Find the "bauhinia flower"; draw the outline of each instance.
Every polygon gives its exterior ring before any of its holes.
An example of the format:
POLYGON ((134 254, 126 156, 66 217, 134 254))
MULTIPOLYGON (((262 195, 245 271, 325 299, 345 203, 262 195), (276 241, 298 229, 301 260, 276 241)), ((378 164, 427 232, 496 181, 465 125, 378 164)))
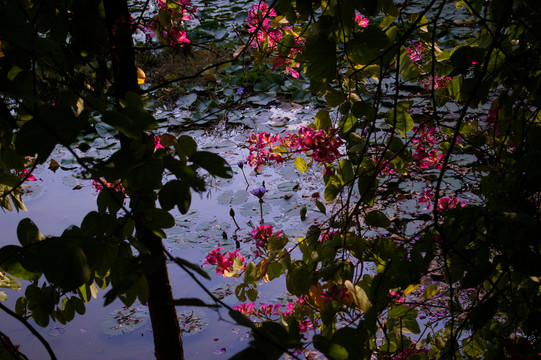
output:
POLYGON ((221 274, 225 277, 231 277, 236 275, 244 270, 245 266, 244 262, 245 258, 240 254, 238 249, 235 250, 229 253, 221 253, 220 250, 223 250, 223 247, 218 247, 207 254, 206 261, 202 264, 216 265, 216 273, 221 274))

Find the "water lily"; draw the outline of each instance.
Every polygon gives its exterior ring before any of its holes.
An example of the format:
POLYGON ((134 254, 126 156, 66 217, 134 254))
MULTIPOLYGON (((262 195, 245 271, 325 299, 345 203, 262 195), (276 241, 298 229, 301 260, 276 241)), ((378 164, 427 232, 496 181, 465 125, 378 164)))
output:
POLYGON ((251 192, 252 194, 260 199, 262 199, 266 191, 266 188, 264 187, 258 187, 260 188, 253 189, 251 192))

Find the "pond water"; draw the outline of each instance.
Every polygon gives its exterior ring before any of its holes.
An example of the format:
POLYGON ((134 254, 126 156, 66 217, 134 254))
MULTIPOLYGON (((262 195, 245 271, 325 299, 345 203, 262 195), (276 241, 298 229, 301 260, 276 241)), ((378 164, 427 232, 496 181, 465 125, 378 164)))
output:
MULTIPOLYGON (((252 224, 258 224, 260 218, 258 201, 248 190, 261 186, 264 180, 267 192, 263 209, 265 221, 284 231, 294 241, 305 232, 305 226, 300 223, 299 210, 303 206, 313 209, 313 193, 322 192, 318 168, 302 176, 291 166, 269 169, 259 176, 249 166, 244 167, 246 179, 236 164, 247 156, 247 150, 241 147, 248 135, 242 130, 228 130, 212 131, 195 130, 184 133, 194 137, 200 148, 220 154, 231 164, 236 173, 232 180, 210 179, 208 191, 200 196, 194 194, 191 209, 186 215, 175 213, 176 225, 166 231, 165 247, 174 255, 202 265, 206 253, 220 245, 231 251, 235 246, 234 233, 241 244, 241 253, 248 259, 253 258, 250 247, 252 224), (237 231, 228 212, 232 207, 235 211, 235 217, 241 229, 237 231)), ((126 310, 118 300, 104 308, 101 297, 106 291, 100 291, 98 297, 86 305, 86 313, 65 325, 51 322, 47 328, 36 327, 50 344, 59 359, 90 359, 103 358, 126 359, 153 359, 153 345, 150 322, 146 308, 137 304, 126 310)), ((35 170, 36 182, 30 182, 24 200, 29 211, 25 213, 5 213, 0 218, 0 226, 3 230, 0 245, 18 244, 16 233, 18 221, 27 217, 32 219, 44 235, 57 235, 71 225, 79 225, 86 213, 96 210, 96 192, 90 181, 78 178, 76 172, 59 170, 53 173, 46 164, 35 170)), ((186 357, 204 359, 220 356, 229 357, 248 345, 246 332, 229 319, 227 312, 201 308, 178 307, 179 318, 186 332, 184 338, 186 357)), ((294 104, 284 104, 279 107, 247 111, 245 122, 250 122, 255 131, 292 131, 301 124, 307 123, 314 117, 315 109, 294 104)), ((21 344, 20 350, 31 359, 47 358, 45 349, 20 323, 3 313, 0 329, 8 335, 15 344, 21 344)), ((174 298, 191 297, 209 297, 175 265, 169 265, 174 298)), ((236 279, 227 279, 213 273, 215 268, 204 266, 213 279, 203 283, 230 306, 240 303, 233 294, 236 279)), ((284 288, 276 281, 269 284, 260 284, 260 302, 278 301, 284 288)), ((54 160, 67 166, 72 163, 69 153, 57 148, 53 155, 54 160)), ((19 294, 13 290, 5 290, 9 297, 5 304, 12 309, 19 294)), ((318 213, 309 210, 306 224, 318 220, 318 213)), ((171 113, 158 110, 157 117, 171 113)), ((100 138, 91 144, 99 147, 100 138)))
MULTIPOLYGON (((229 123, 237 126, 226 130, 222 127, 211 131, 193 130, 183 133, 193 136, 201 149, 218 153, 231 164, 236 174, 232 180, 210 180, 209 191, 201 196, 194 195, 191 209, 187 215, 175 214, 176 225, 167 231, 165 246, 172 254, 201 265, 207 253, 219 245, 230 251, 236 246, 233 235, 240 241, 242 254, 249 260, 253 257, 250 244, 252 224, 257 224, 260 218, 259 203, 248 191, 265 183, 267 192, 263 209, 265 221, 284 231, 293 242, 305 233, 307 225, 321 220, 321 214, 315 212, 314 200, 324 191, 319 168, 315 167, 303 176, 292 166, 269 169, 259 176, 250 167, 244 167, 245 174, 235 165, 246 157, 248 151, 241 147, 249 134, 242 129, 247 127, 254 131, 268 131, 273 133, 293 130, 312 121, 317 109, 288 102, 278 106, 250 108, 229 113, 229 123), (299 211, 304 205, 309 209, 305 223, 300 220, 299 211), (228 213, 232 207, 235 212, 237 221, 241 228, 237 230, 228 213)), ((65 325, 54 323, 45 328, 36 327, 50 344, 59 359, 153 359, 153 343, 151 329, 146 307, 136 304, 130 309, 124 309, 119 300, 104 308, 101 297, 106 291, 101 291, 97 298, 86 304, 86 314, 65 325)), ((18 244, 16 232, 18 222, 25 217, 31 218, 45 235, 57 235, 72 224, 79 225, 85 214, 96 209, 96 193, 90 181, 78 179, 75 172, 59 170, 53 172, 44 165, 34 172, 38 180, 30 185, 24 200, 29 210, 27 213, 6 213, 0 216, 1 239, 0 247, 9 244, 18 244)), ((228 358, 248 345, 247 332, 228 318, 227 312, 200 308, 177 307, 181 323, 185 331, 184 342, 186 359, 228 358)), ((48 357, 42 345, 16 320, 2 313, 0 327, 29 359, 44 359, 48 357)), ((188 297, 208 298, 203 291, 176 266, 171 264, 169 271, 175 298, 188 297)), ((207 18, 223 18, 239 26, 246 13, 245 1, 237 1, 233 7, 228 0, 214 3, 214 9, 207 12, 207 18)), ((204 267, 213 277, 204 284, 229 305, 239 304, 233 293, 235 280, 216 275, 212 267, 204 267)), ((159 109, 155 115, 162 120, 162 129, 183 125, 188 114, 184 111, 159 109)), ((261 302, 279 301, 284 292, 283 285, 276 281, 269 284, 262 284, 258 287, 261 302)), ((208 24, 200 30, 199 36, 218 37, 225 41, 234 33, 214 24, 208 24)), ((100 149, 104 144, 102 138, 88 139, 95 155, 102 156, 114 152, 115 148, 100 149)), ((70 167, 76 162, 65 150, 57 149, 52 157, 63 166, 70 167)), ((402 201, 396 211, 408 212, 418 210, 418 204, 412 199, 402 201)), ((4 304, 12 309, 19 294, 12 290, 4 290, 10 297, 4 304)), ((266 105, 271 97, 265 94, 251 100, 252 104, 266 105)), ((403 184, 417 193, 423 189, 424 181, 403 184)), ((445 20, 455 19, 460 14, 449 7, 443 14, 445 20)), ((460 187, 450 179, 446 188, 451 190, 460 187)), ((178 102, 194 103, 189 94, 178 102)), ((100 135, 108 137, 108 128, 99 128, 100 135)), ((471 29, 464 27, 455 31, 466 33, 471 29)))

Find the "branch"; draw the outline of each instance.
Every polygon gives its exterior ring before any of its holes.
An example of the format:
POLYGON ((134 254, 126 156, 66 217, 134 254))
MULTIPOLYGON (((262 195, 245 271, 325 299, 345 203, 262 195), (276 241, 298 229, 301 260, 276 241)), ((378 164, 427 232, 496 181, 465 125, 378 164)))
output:
POLYGON ((58 360, 52 349, 50 345, 43 337, 28 321, 11 310, 4 305, 0 301, 0 308, 4 311, 9 315, 17 320, 27 327, 30 331, 43 345, 47 351, 50 356, 51 360, 58 360))

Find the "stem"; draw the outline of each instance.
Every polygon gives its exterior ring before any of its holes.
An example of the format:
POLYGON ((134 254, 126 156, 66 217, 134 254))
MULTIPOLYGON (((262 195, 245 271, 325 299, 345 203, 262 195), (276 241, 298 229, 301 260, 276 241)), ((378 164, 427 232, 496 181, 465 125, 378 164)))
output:
POLYGON ((52 349, 50 345, 43 337, 28 321, 11 310, 5 306, 0 302, 0 309, 23 324, 24 326, 28 328, 33 335, 41 342, 46 349, 51 359, 52 360, 58 360, 52 349))
POLYGON ((262 225, 264 224, 263 211, 263 200, 261 199, 259 199, 260 209, 260 216, 261 214, 260 224, 262 225))

